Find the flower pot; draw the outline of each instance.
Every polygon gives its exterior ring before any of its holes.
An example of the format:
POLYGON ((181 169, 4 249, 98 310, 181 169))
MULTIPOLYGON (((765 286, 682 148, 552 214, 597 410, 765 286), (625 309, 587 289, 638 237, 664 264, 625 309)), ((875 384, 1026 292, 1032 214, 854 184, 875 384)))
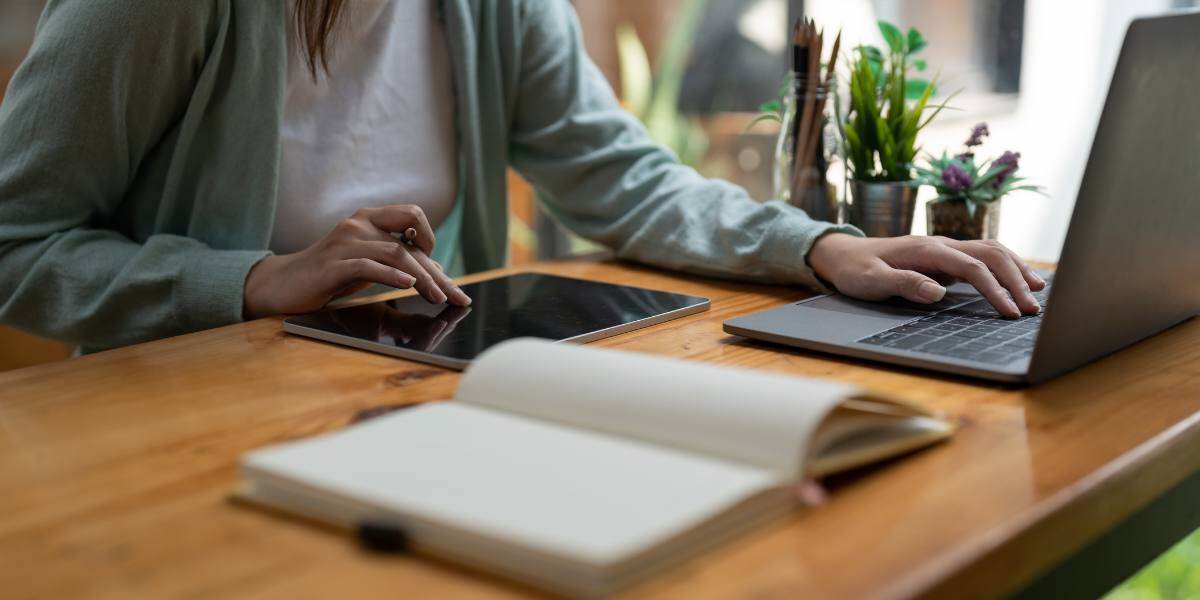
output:
POLYGON ((976 203, 973 216, 964 201, 930 201, 926 207, 928 235, 943 236, 958 240, 993 240, 997 238, 1000 215, 1000 200, 989 203, 976 203))
POLYGON ((849 222, 871 237, 892 237, 910 234, 915 210, 917 189, 909 182, 869 182, 852 180, 850 184, 852 201, 849 207, 849 222))

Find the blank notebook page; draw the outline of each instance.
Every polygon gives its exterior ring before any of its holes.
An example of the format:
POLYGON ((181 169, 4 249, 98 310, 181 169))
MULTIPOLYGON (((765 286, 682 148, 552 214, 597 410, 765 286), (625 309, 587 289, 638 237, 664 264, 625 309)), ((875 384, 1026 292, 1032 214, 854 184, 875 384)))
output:
POLYGON ((779 482, 766 470, 598 433, 569 428, 468 405, 448 402, 408 409, 332 435, 253 453, 245 466, 370 504, 401 516, 411 516, 475 532, 494 539, 596 565, 608 565, 684 531, 779 482))

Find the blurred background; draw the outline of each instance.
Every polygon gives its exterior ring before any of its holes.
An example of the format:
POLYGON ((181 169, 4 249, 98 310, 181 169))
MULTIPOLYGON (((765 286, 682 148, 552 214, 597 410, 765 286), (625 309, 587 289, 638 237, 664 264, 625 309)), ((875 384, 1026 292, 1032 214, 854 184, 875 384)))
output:
MULTIPOLYGON (((993 156, 1007 149, 1022 152, 1022 172, 1045 189, 1048 196, 1023 193, 1006 200, 999 239, 1029 258, 1053 261, 1059 254, 1109 79, 1128 23, 1135 17, 1196 6, 1196 0, 576 0, 588 51, 626 104, 646 123, 654 137, 704 174, 736 181, 760 201, 771 197, 771 171, 777 130, 772 122, 746 129, 763 103, 775 97, 789 63, 785 57, 792 22, 804 13, 830 31, 843 30, 843 49, 862 43, 883 45, 874 23, 880 19, 920 29, 930 44, 922 57, 941 72, 940 95, 961 91, 952 104, 959 110, 944 113, 922 135, 924 150, 935 154, 959 148, 974 123, 988 121, 993 135, 981 152, 993 156)), ((514 265, 591 251, 596 248, 568 234, 538 210, 533 191, 515 174, 510 176, 511 213, 510 260, 514 265)), ((1200 598, 1200 538, 1196 534, 1110 595, 1120 598, 1200 598)), ((0 5, 0 98, 30 44, 44 0, 1 0, 0 5)), ((65 346, 0 328, 0 370, 66 358, 71 352, 65 346)), ((919 206, 914 233, 924 233, 923 208, 919 206)))

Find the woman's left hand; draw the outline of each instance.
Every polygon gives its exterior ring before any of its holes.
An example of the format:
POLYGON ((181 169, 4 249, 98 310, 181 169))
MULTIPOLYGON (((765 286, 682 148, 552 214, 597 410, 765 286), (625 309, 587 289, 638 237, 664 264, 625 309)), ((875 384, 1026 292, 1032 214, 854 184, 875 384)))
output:
POLYGON ((970 283, 1005 317, 1016 318, 1023 313, 1035 314, 1042 308, 1031 292, 1043 289, 1046 283, 1010 249, 995 241, 959 241, 941 237, 911 236, 891 238, 862 238, 840 233, 830 233, 818 239, 807 256, 808 263, 819 276, 845 295, 867 300, 881 300, 895 296, 925 304, 941 301, 946 291, 943 284, 962 279, 970 283))

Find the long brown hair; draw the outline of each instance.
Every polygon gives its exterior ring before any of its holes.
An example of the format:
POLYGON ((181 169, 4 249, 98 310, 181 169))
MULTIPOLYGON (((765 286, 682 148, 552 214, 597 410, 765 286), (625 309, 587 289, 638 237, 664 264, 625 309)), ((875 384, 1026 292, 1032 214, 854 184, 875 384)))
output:
POLYGON ((310 71, 315 79, 319 67, 327 71, 338 24, 346 10, 348 0, 296 0, 294 17, 297 35, 310 71))

